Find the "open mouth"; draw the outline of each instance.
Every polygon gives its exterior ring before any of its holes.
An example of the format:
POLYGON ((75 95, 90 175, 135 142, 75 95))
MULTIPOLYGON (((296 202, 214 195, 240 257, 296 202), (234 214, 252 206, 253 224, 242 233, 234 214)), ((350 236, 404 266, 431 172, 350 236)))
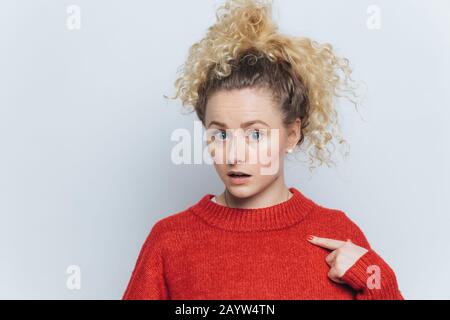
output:
POLYGON ((243 172, 235 171, 231 171, 226 175, 228 175, 230 179, 230 183, 234 185, 243 185, 249 183, 251 178, 251 175, 248 174, 243 172))
POLYGON ((228 176, 232 177, 233 178, 241 178, 250 177, 251 175, 241 172, 231 172, 227 174, 229 175, 228 176))

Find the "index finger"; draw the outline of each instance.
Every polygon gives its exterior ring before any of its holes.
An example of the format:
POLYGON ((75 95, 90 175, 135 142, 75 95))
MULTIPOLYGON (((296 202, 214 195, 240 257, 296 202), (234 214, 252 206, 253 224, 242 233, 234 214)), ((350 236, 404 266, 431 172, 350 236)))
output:
POLYGON ((314 244, 325 248, 330 250, 334 250, 346 244, 346 242, 344 241, 339 240, 335 239, 325 238, 314 236, 312 238, 307 240, 314 244))

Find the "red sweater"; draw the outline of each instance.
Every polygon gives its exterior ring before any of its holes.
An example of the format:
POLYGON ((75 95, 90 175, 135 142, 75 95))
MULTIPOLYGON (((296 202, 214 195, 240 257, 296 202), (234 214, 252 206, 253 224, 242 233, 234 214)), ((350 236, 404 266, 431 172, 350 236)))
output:
POLYGON ((320 206, 308 198, 295 188, 289 188, 293 195, 289 200, 269 207, 253 209, 229 208, 212 201, 213 194, 206 194, 197 203, 185 210, 161 219, 154 225, 142 247, 125 293, 122 299, 262 299, 403 299, 394 272, 382 258, 372 249, 360 228, 341 211, 320 206), (354 243, 369 250, 340 278, 347 284, 334 283, 327 275, 330 268, 325 260, 330 250, 311 244, 306 239, 308 234, 342 240, 350 239, 354 243), (378 265, 381 272, 381 288, 368 288, 366 283, 371 274, 366 271, 369 265, 378 265))

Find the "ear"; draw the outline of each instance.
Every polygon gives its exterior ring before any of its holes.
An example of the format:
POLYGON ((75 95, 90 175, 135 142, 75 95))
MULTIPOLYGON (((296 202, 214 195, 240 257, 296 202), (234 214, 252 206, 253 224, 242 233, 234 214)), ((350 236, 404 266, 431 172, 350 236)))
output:
POLYGON ((296 120, 288 126, 287 131, 287 135, 288 143, 287 147, 288 149, 292 149, 296 146, 299 141, 301 137, 301 120, 300 118, 296 118, 296 120))

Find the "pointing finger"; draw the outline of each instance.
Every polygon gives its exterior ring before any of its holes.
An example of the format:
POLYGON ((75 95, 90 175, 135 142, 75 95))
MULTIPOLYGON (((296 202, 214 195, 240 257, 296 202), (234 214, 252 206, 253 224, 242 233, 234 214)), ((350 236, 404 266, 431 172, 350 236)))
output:
POLYGON ((346 244, 346 241, 336 240, 337 239, 323 238, 319 237, 310 235, 307 239, 311 243, 330 250, 334 250, 346 244))

